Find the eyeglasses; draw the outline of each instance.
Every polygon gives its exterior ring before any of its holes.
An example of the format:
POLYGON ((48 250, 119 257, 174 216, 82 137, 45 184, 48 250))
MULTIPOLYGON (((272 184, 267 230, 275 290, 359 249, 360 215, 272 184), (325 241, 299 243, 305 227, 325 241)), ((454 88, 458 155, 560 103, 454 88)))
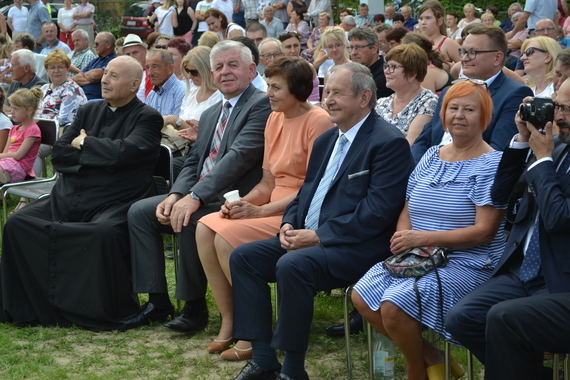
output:
POLYGON ((548 53, 547 51, 539 48, 534 47, 530 47, 526 49, 522 54, 527 55, 525 56, 530 57, 534 52, 535 51, 543 52, 544 53, 548 53))
POLYGON ((462 48, 458 49, 458 51, 460 58, 462 58, 465 56, 470 60, 474 60, 477 56, 477 54, 484 53, 498 52, 500 50, 476 50, 472 49, 466 50, 462 48))
POLYGON ((349 51, 356 50, 354 51, 359 51, 363 48, 368 47, 370 47, 374 45, 374 43, 370 44, 364 45, 357 45, 351 46, 353 45, 348 46, 347 49, 349 51))
POLYGON ((198 76, 199 75, 199 71, 194 69, 189 69, 186 67, 184 67, 184 71, 185 70, 187 74, 189 74, 194 77, 198 76))
POLYGON ((344 44, 336 43, 338 44, 333 44, 325 46, 326 49, 329 50, 337 50, 341 48, 341 46, 344 46, 344 44))
POLYGON ((155 45, 155 49, 166 49, 167 47, 167 45, 155 45))
POLYGON ((566 116, 570 116, 570 106, 566 105, 559 104, 555 102, 554 105, 554 109, 555 113, 557 112, 561 112, 562 114, 566 116))
POLYGON ((535 29, 534 31, 536 35, 537 32, 538 33, 542 33, 554 30, 557 28, 551 27, 548 28, 535 29))
POLYGON ((405 67, 403 65, 395 64, 384 63, 383 65, 384 71, 388 71, 390 73, 394 73, 397 68, 401 68, 405 67))
POLYGON ((389 41, 380 41, 378 42, 379 46, 383 46, 389 43, 387 42, 389 41))
POLYGON ((284 55, 284 53, 270 53, 266 54, 260 55, 261 58, 268 60, 272 58, 276 58, 280 57, 284 55))
POLYGON ((94 46, 97 47, 102 44, 104 43, 108 43, 110 41, 104 41, 100 42, 94 42, 94 46))
POLYGON ((49 66, 47 69, 50 71, 62 71, 66 69, 68 67, 64 66, 49 66))
POLYGON ((457 79, 451 82, 452 85, 463 82, 468 81, 476 85, 483 86, 485 86, 487 89, 487 84, 484 80, 468 78, 459 78, 461 79, 457 79))

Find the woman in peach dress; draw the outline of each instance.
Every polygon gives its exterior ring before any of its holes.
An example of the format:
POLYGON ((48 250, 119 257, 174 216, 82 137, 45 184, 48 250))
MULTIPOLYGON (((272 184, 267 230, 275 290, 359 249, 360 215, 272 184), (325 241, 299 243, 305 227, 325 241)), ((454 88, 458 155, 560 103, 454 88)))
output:
POLYGON ((308 162, 314 140, 333 125, 328 114, 322 109, 312 105, 307 99, 311 92, 313 71, 309 63, 298 57, 283 57, 276 60, 264 69, 268 85, 267 93, 273 112, 268 119, 265 132, 265 149, 263 167, 263 176, 260 183, 238 201, 224 204, 219 213, 212 213, 199 220, 196 232, 196 238, 199 255, 214 297, 222 317, 222 324, 218 337, 206 348, 210 353, 221 352, 221 356, 227 360, 245 360, 251 358, 251 346, 249 342, 239 341, 233 348, 229 347, 235 342, 232 338, 233 316, 231 281, 229 266, 229 258, 234 248, 245 243, 269 238, 278 233, 284 211, 289 203, 293 200, 304 181, 308 162))

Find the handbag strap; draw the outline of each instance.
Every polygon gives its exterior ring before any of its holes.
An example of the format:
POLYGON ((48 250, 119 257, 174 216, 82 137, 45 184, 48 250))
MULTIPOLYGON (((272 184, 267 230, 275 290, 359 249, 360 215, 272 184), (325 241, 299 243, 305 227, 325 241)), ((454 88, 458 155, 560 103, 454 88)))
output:
POLYGON ((172 9, 169 9, 169 10, 162 20, 160 22, 158 26, 158 28, 159 30, 162 24, 168 16, 172 11, 172 9))
MULTIPOLYGON (((443 320, 444 316, 443 297, 443 292, 442 288, 441 279, 439 275, 437 266, 435 265, 435 261, 432 255, 429 255, 430 259, 434 266, 434 270, 436 278, 438 285, 439 301, 439 305, 441 320, 440 320, 442 332, 444 329, 444 324, 443 320)), ((417 276, 414 281, 413 288, 416 295, 416 299, 418 304, 419 314, 419 320, 421 326, 422 324, 422 310, 421 295, 418 288, 417 283, 423 276, 417 276)))

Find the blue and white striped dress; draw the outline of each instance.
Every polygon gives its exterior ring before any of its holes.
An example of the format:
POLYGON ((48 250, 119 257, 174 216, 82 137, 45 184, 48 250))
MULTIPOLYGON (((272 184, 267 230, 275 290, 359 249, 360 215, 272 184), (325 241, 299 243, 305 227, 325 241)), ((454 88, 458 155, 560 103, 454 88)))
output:
MULTIPOLYGON (((407 190, 408 207, 413 230, 431 231, 454 230, 474 225, 476 213, 476 206, 493 205, 491 198, 491 189, 502 152, 492 151, 477 158, 465 161, 450 162, 439 159, 439 146, 434 146, 428 150, 410 177, 407 190)), ((498 262, 504 248, 503 222, 497 234, 491 243, 467 249, 454 249, 447 266, 438 269, 443 289, 443 306, 444 314, 457 302, 470 291, 490 278, 493 269, 498 262)), ((354 288, 372 310, 379 310, 381 302, 390 301, 414 318, 419 321, 419 310, 416 296, 413 286, 415 278, 396 278, 387 273, 380 262, 369 270, 354 288)), ((439 289, 434 271, 419 279, 418 286, 422 303, 422 324, 430 327, 453 342, 451 335, 444 331, 440 313, 439 289)))

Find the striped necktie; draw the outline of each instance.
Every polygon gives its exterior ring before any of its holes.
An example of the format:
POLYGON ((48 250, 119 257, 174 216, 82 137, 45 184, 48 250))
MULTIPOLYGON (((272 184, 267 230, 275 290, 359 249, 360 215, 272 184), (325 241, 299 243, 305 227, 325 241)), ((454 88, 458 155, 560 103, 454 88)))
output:
POLYGON ((348 140, 343 133, 337 141, 337 146, 333 158, 329 162, 324 174, 314 195, 309 208, 305 221, 305 226, 307 229, 316 230, 319 225, 319 219, 321 207, 324 199, 338 170, 340 160, 343 154, 344 147, 348 140))
POLYGON ((222 138, 229 116, 229 111, 232 106, 230 102, 226 101, 222 109, 222 113, 223 115, 219 124, 215 132, 213 137, 211 146, 211 150, 208 156, 204 162, 203 166, 199 180, 201 180, 215 167, 216 161, 215 160, 218 154, 221 143, 222 138))

